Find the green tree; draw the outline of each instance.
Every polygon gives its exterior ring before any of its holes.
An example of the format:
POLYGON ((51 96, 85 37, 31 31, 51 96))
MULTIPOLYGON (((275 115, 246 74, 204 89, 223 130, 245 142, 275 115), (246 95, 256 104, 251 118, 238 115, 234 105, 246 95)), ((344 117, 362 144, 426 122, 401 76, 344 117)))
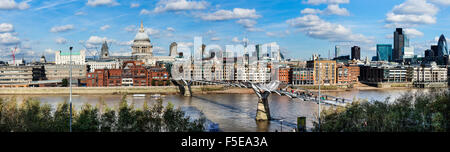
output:
POLYGON ((132 105, 130 106, 128 106, 126 98, 126 95, 124 95, 121 102, 119 107, 119 111, 118 124, 117 124, 119 133, 120 132, 134 132, 136 128, 136 124, 135 126, 136 121, 136 117, 135 112, 132 105))
POLYGON ((150 111, 150 116, 151 114, 150 121, 150 132, 160 132, 162 128, 163 123, 162 120, 163 110, 164 108, 162 99, 158 99, 154 105, 152 107, 150 111))
POLYGON ((115 130, 116 122, 117 116, 116 118, 116 113, 115 111, 110 109, 111 108, 106 107, 105 111, 102 113, 101 118, 101 122, 100 131, 103 132, 114 132, 115 130))
MULTIPOLYGON (((405 94, 403 95, 392 103, 388 102, 389 99, 383 102, 376 101, 368 102, 355 102, 344 108, 330 108, 322 111, 321 120, 321 131, 332 132, 442 132, 449 131, 449 118, 450 92, 446 90, 433 90, 426 93, 422 92, 418 92, 414 94, 405 94)), ((318 122, 314 122, 315 127, 312 131, 319 131, 318 126, 318 122)))
POLYGON ((58 104, 57 108, 54 114, 54 121, 52 128, 53 128, 52 131, 57 132, 69 132, 70 130, 69 124, 70 118, 69 104, 65 101, 65 102, 58 104))
POLYGON ((100 121, 99 119, 98 108, 94 107, 87 103, 83 105, 81 110, 77 117, 75 118, 75 122, 73 125, 73 130, 76 132, 98 132, 99 130, 100 121))
POLYGON ((67 78, 63 78, 65 79, 62 79, 62 87, 68 87, 69 85, 68 79, 67 78))
POLYGON ((2 108, 2 121, 4 124, 4 130, 1 131, 10 132, 18 132, 23 131, 22 128, 20 113, 18 105, 15 97, 12 98, 12 99, 4 104, 2 108))

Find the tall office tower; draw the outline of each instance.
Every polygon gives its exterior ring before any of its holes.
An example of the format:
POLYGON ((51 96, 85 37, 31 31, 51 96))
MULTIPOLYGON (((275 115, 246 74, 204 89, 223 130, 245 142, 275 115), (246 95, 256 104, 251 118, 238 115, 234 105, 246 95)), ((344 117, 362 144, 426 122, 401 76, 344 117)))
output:
POLYGON ((358 46, 353 46, 351 49, 351 59, 354 60, 360 60, 360 56, 361 48, 358 46))
POLYGON ((377 44, 377 60, 380 61, 392 61, 392 45, 390 44, 377 44))
POLYGON ((405 45, 405 35, 402 28, 397 28, 395 32, 394 33, 394 48, 392 56, 394 61, 401 61, 402 59, 403 54, 405 45))
POLYGON ((170 48, 170 52, 169 56, 176 57, 178 55, 177 48, 177 44, 178 43, 175 42, 171 43, 170 48))
POLYGON ((438 45, 431 45, 431 49, 433 53, 433 55, 437 57, 439 53, 438 52, 438 45))
POLYGON ((442 34, 439 39, 437 47, 437 54, 438 52, 437 56, 442 57, 442 56, 447 55, 449 54, 446 40, 445 36, 442 34))
POLYGON ((432 50, 428 49, 425 51, 425 58, 435 57, 434 56, 434 52, 432 50))
POLYGON ((340 46, 336 45, 335 48, 335 58, 338 58, 340 53, 340 46))

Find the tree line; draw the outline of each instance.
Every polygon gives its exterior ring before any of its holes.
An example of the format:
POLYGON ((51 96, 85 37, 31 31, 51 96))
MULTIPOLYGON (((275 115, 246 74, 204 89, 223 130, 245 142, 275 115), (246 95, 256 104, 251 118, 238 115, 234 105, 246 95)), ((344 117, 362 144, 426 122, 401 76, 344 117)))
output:
MULTIPOLYGON (((127 105, 126 95, 124 95, 117 109, 109 108, 102 99, 97 106, 93 106, 87 103, 83 105, 79 111, 73 111, 72 116, 73 117, 72 126, 73 132, 201 132, 205 129, 204 125, 206 120, 203 116, 198 119, 193 120, 188 116, 179 108, 174 109, 174 105, 169 102, 164 108, 162 100, 158 100, 154 105, 149 106, 146 101, 141 109, 137 109, 132 105, 127 105)), ((0 97, 0 132, 69 132, 70 111, 70 105, 66 102, 58 104, 54 110, 50 104, 41 104, 40 100, 32 99, 27 99, 19 104, 15 98, 6 101, 0 97)))
POLYGON ((389 98, 384 101, 356 101, 344 108, 340 108, 332 107, 322 111, 320 120, 321 124, 319 129, 318 121, 314 122, 314 127, 313 131, 334 132, 450 132, 450 108, 450 92, 447 90, 442 90, 434 89, 427 92, 420 92, 404 94, 393 102, 389 102, 389 98))

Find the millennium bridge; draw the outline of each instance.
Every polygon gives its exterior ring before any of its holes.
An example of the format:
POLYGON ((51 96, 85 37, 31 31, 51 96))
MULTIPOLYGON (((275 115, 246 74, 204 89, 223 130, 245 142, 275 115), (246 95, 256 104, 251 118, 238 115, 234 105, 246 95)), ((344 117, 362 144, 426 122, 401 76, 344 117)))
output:
POLYGON ((181 94, 185 96, 192 96, 192 90, 191 88, 192 84, 211 85, 221 85, 229 87, 247 88, 251 88, 258 97, 259 99, 257 106, 256 121, 267 121, 272 119, 270 115, 270 108, 268 102, 268 97, 272 94, 276 94, 280 96, 286 96, 292 99, 297 99, 303 101, 314 102, 318 104, 325 104, 333 106, 346 106, 347 104, 352 102, 352 100, 343 98, 326 95, 310 91, 310 90, 295 86, 283 84, 279 80, 272 81, 269 83, 236 82, 218 81, 194 80, 186 80, 182 79, 176 80, 172 79, 172 81, 179 89, 181 94), (288 91, 289 87, 292 90, 288 91))

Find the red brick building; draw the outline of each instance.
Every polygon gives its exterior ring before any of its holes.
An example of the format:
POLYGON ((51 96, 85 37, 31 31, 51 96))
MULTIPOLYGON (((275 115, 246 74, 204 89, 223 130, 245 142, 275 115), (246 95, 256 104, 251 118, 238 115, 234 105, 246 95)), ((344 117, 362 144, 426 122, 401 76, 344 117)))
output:
POLYGON ((279 68, 278 75, 279 81, 283 82, 281 83, 289 84, 290 82, 290 68, 279 68))
POLYGON ((111 70, 106 70, 108 71, 107 74, 107 81, 106 79, 107 85, 105 86, 122 86, 122 70, 120 69, 109 69, 111 70))
POLYGON ((110 87, 117 86, 163 86, 168 85, 169 76, 168 72, 165 68, 161 67, 153 67, 149 68, 145 67, 143 62, 135 61, 125 61, 121 69, 97 69, 92 73, 87 73, 86 82, 86 87, 105 87, 112 86, 110 87), (129 84, 123 82, 123 80, 130 80, 129 84))
POLYGON ((107 85, 105 80, 106 80, 105 76, 107 75, 107 70, 100 69, 96 69, 95 72, 91 73, 87 73, 86 84, 86 86, 91 87, 102 87, 107 85))
POLYGON ((148 76, 147 70, 145 66, 144 67, 144 62, 136 61, 125 61, 123 65, 123 78, 129 78, 133 79, 133 86, 149 86, 149 83, 147 78, 148 76))
POLYGON ((337 71, 336 75, 337 79, 337 84, 347 84, 354 83, 359 81, 358 77, 360 76, 360 70, 359 66, 355 65, 347 65, 339 64, 336 71, 337 71))
POLYGON ((165 68, 157 67, 153 67, 149 69, 148 70, 148 81, 151 83, 148 85, 153 86, 164 86, 168 85, 167 83, 169 79, 169 75, 166 69, 165 68))

